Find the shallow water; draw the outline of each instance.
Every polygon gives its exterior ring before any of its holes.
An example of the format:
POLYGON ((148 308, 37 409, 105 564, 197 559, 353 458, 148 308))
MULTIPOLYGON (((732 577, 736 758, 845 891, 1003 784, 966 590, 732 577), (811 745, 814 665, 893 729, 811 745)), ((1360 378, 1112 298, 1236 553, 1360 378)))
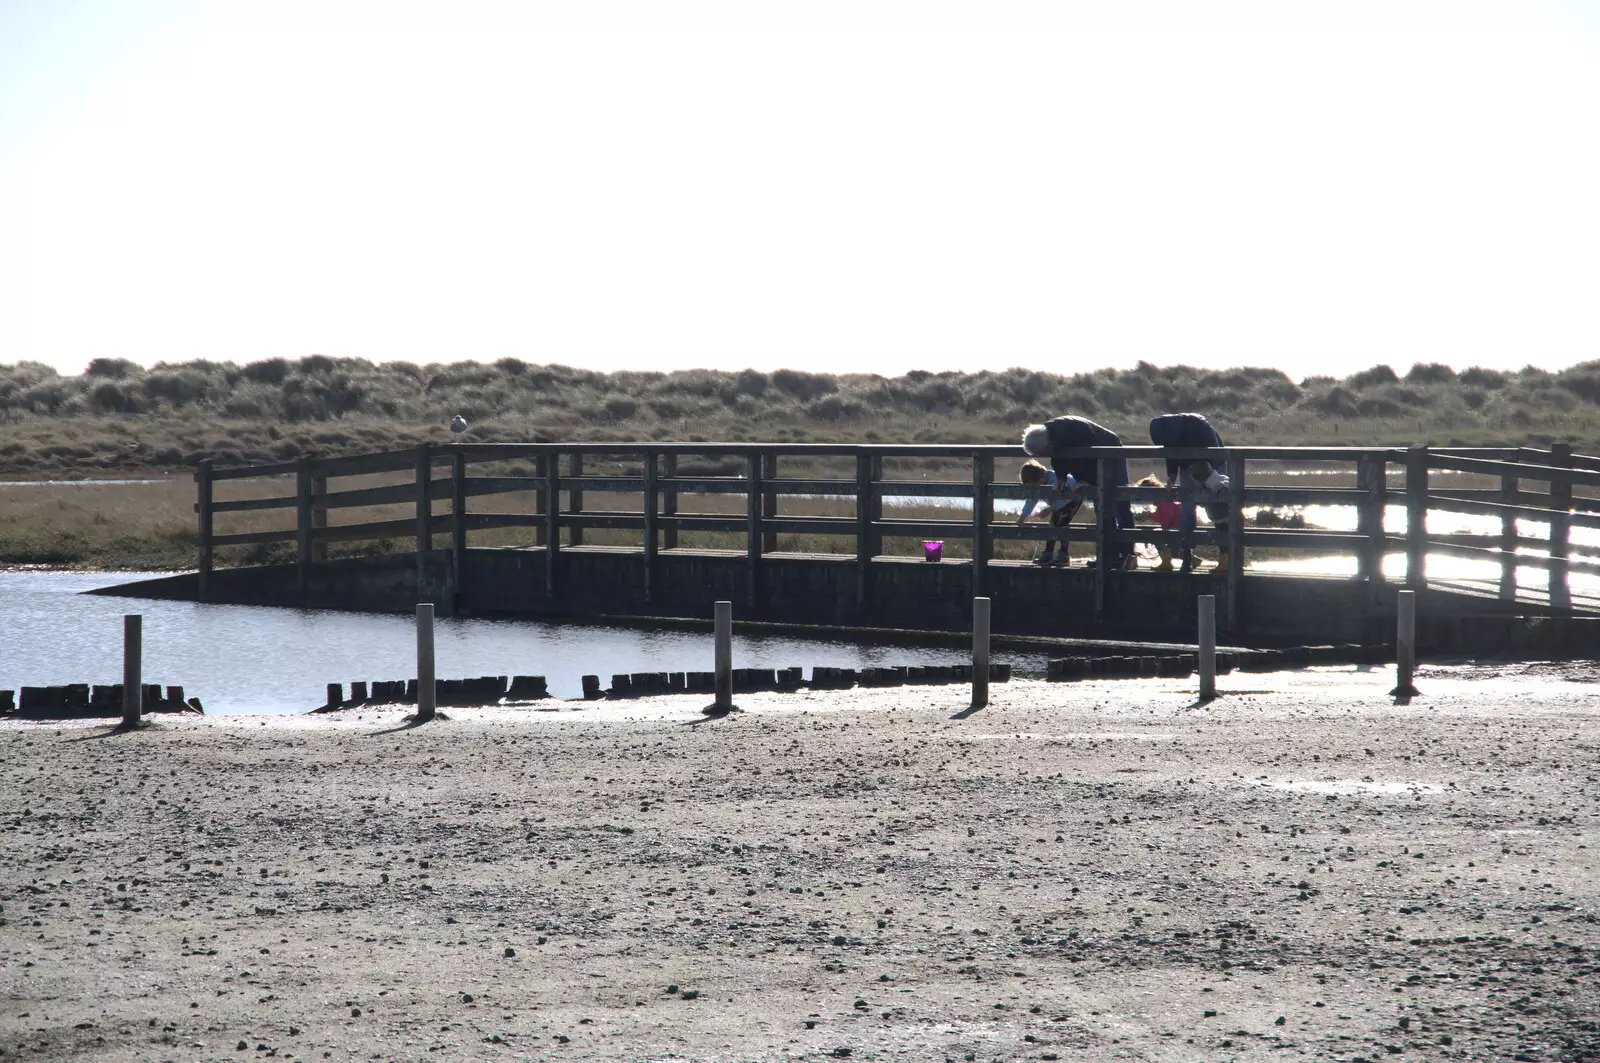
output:
MULTIPOLYGON (((0 572, 0 599, 7 604, 7 631, 0 643, 0 689, 78 683, 120 683, 122 615, 135 612, 143 615, 144 681, 181 685, 213 714, 268 714, 301 712, 323 704, 328 682, 407 679, 416 675, 413 620, 401 615, 205 604, 84 595, 80 592, 146 577, 144 573, 22 572, 0 572)), ((554 697, 579 698, 582 674, 597 674, 607 686, 613 673, 706 670, 713 668, 710 632, 648 630, 528 620, 449 618, 436 621, 436 674, 441 678, 526 674, 545 676, 554 697)), ((961 663, 971 657, 957 646, 921 647, 734 634, 734 667, 863 666, 961 663)), ((996 652, 994 661, 1043 670, 1045 655, 996 652)))

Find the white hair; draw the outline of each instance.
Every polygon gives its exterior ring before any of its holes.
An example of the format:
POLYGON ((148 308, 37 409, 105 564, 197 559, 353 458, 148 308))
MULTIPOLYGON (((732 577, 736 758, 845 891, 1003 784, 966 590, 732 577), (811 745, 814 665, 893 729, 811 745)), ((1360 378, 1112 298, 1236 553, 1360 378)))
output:
POLYGON ((1031 456, 1043 456, 1051 453, 1051 448, 1048 429, 1043 424, 1034 424, 1027 428, 1022 437, 1022 445, 1025 452, 1031 456))

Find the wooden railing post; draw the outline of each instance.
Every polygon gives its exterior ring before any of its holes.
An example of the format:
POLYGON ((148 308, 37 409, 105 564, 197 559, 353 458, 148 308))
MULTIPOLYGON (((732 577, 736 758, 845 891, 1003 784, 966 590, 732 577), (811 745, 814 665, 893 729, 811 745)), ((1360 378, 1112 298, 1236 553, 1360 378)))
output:
MULTIPOLYGON (((763 455, 763 481, 767 486, 778 477, 778 456, 774 453, 763 455)), ((778 514, 778 494, 769 490, 762 496, 762 518, 775 518, 778 514)), ((770 530, 764 530, 762 548, 764 553, 776 552, 778 547, 778 532, 770 530)))
POLYGON ((1413 590, 1421 590, 1427 587, 1426 566, 1426 519, 1428 504, 1428 448, 1425 444, 1409 447, 1407 454, 1406 488, 1407 510, 1407 567, 1406 586, 1413 590))
POLYGON ((762 488, 763 456, 756 451, 746 455, 748 484, 747 499, 747 607, 756 611, 760 600, 763 536, 762 508, 763 494, 762 488))
POLYGON ((1384 528, 1386 495, 1386 463, 1381 455, 1369 454, 1359 458, 1357 477, 1358 486, 1364 492, 1359 503, 1358 516, 1358 533, 1366 538, 1358 553, 1358 576, 1369 583, 1368 600, 1370 604, 1376 601, 1375 587, 1384 580, 1383 568, 1386 544, 1384 528))
MULTIPOLYGON (((544 453, 535 457, 535 476, 540 480, 540 485, 534 492, 534 509, 535 513, 548 519, 551 507, 551 496, 548 489, 550 454, 544 453)), ((534 545, 541 546, 547 543, 547 526, 542 523, 534 527, 534 545)))
MULTIPOLYGON (((1501 516, 1501 567, 1498 594, 1500 599, 1510 601, 1517 598, 1516 554, 1518 543, 1518 533, 1515 515, 1508 513, 1501 516)), ((1500 484, 1500 503, 1507 506, 1517 505, 1520 488, 1519 478, 1504 474, 1500 484)))
POLYGON ((455 598, 451 605, 451 612, 456 611, 464 602, 463 589, 463 577, 466 560, 467 532, 466 457, 460 450, 452 451, 451 478, 452 499, 451 510, 451 560, 452 588, 455 598))
POLYGON ((544 506, 545 556, 546 560, 545 581, 546 596, 553 600, 556 593, 560 538, 561 510, 560 503, 560 464, 558 451, 549 451, 545 457, 545 492, 548 503, 544 506))
MULTIPOLYGON (((1551 610, 1566 610, 1571 608, 1568 560, 1570 540, 1570 512, 1572 504, 1573 486, 1571 480, 1553 480, 1548 484, 1552 513, 1549 528, 1550 567, 1548 589, 1551 610)), ((1551 465, 1567 467, 1572 464, 1572 446, 1565 443, 1554 443, 1551 447, 1551 465)))
POLYGON ((313 528, 312 519, 312 505, 313 491, 310 458, 302 455, 296 462, 296 575, 298 594, 303 597, 307 593, 309 570, 312 559, 313 528))
MULTIPOLYGON (((568 490, 568 513, 581 514, 584 510, 584 493, 581 487, 573 486, 568 490)), ((580 452, 575 452, 570 455, 570 475, 575 478, 583 476, 584 466, 584 455, 580 452)), ((583 545, 584 530, 579 524, 571 524, 568 529, 568 545, 573 546, 583 545)))
POLYGON ((195 475, 197 490, 197 599, 202 602, 209 601, 210 579, 213 561, 213 517, 212 504, 213 500, 212 459, 206 458, 199 461, 195 475))
MULTIPOLYGON (((668 519, 662 530, 662 549, 672 550, 678 548, 678 529, 673 519, 678 515, 678 492, 676 487, 670 486, 661 491, 661 515, 668 519)), ((677 478, 677 453, 668 453, 662 456, 663 466, 663 475, 670 479, 677 478)))
POLYGON ((1199 701, 1209 701, 1216 698, 1215 672, 1215 654, 1216 636, 1214 595, 1201 595, 1198 599, 1198 645, 1199 701))
MULTIPOLYGON (((1093 608, 1096 626, 1106 621, 1109 603, 1109 571, 1112 557, 1120 547, 1112 541, 1116 529, 1112 482, 1116 459, 1101 456, 1097 461, 1099 483, 1096 488, 1095 505, 1095 545, 1096 555, 1093 588, 1094 597, 1093 608)), ((1070 539, 1067 544, 1070 557, 1070 539)))
POLYGON ((429 596, 426 582, 427 568, 427 556, 432 547, 431 530, 431 472, 432 445, 424 443, 418 449, 416 464, 415 535, 417 559, 417 592, 419 601, 429 596))
POLYGON ((1243 456, 1229 454, 1226 463, 1230 482, 1229 519, 1224 546, 1228 553, 1228 564, 1225 576, 1227 598, 1224 619, 1228 631, 1237 633, 1242 622, 1242 577, 1245 560, 1244 530, 1245 532, 1244 494, 1246 483, 1246 462, 1243 456))
POLYGON ((872 509, 872 500, 876 493, 873 474, 873 457, 858 451, 856 458, 856 585, 857 607, 862 614, 867 613, 871 599, 871 560, 876 556, 872 509))
POLYGON ((657 510, 658 500, 657 477, 658 457, 654 450, 646 450, 644 458, 642 511, 643 515, 644 587, 646 602, 653 602, 656 592, 658 533, 657 510))
POLYGON ((972 580, 974 598, 988 598, 988 564, 992 548, 992 529, 993 503, 992 488, 994 460, 991 456, 979 453, 973 456, 973 525, 971 545, 973 574, 972 580))
POLYGON ((318 537, 316 533, 328 527, 328 511, 325 501, 327 493, 327 476, 313 475, 311 479, 311 492, 312 498, 311 521, 313 536, 311 543, 311 562, 322 562, 327 560, 328 543, 325 538, 318 537))

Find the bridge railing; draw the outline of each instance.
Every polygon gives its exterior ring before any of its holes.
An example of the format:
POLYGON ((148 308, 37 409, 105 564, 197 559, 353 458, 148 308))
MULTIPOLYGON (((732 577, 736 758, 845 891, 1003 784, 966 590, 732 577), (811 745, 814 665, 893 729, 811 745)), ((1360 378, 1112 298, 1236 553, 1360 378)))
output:
MULTIPOLYGON (((1119 503, 1151 503, 1175 497, 1167 487, 1090 488, 1094 520, 1065 529, 995 520, 995 502, 1023 500, 1027 490, 1009 474, 997 481, 995 463, 1024 461, 1020 447, 925 445, 638 443, 433 444, 391 452, 223 469, 203 461, 196 473, 200 583, 204 596, 217 549, 294 542, 299 585, 333 542, 403 542, 421 557, 446 535, 457 575, 473 534, 498 529, 527 529, 527 545, 544 548, 549 591, 557 586, 560 550, 584 546, 588 530, 636 532, 650 589, 660 551, 680 549, 683 535, 710 532, 740 540, 756 588, 763 557, 778 552, 779 536, 827 536, 851 539, 860 604, 867 604, 874 564, 887 559, 884 540, 937 539, 964 545, 974 567, 975 594, 983 594, 997 543, 1057 539, 1093 544, 1097 560, 1143 543, 1176 549, 1207 543, 1228 547, 1227 604, 1236 611, 1246 550, 1297 550, 1356 557, 1357 576, 1376 587, 1385 582, 1384 557, 1399 549, 1407 555, 1407 586, 1426 587, 1429 554, 1496 562, 1501 566, 1500 596, 1515 599, 1518 566, 1547 568, 1552 608, 1570 608, 1569 572, 1600 572, 1600 550, 1571 542, 1572 528, 1600 528, 1600 460, 1554 449, 1281 447, 1181 448, 1080 448, 1059 456, 1095 461, 1105 485, 1121 460, 1159 466, 1169 458, 1208 460, 1229 474, 1229 520, 1222 531, 1168 532, 1147 526, 1119 527, 1114 517, 1119 503), (1358 514, 1353 531, 1249 526, 1242 517, 1247 507, 1352 506, 1358 514), (1427 532, 1429 512, 1500 517, 1495 535, 1427 532), (293 525, 217 534, 218 515, 257 514, 293 510, 293 525), (968 514, 950 518, 906 514, 906 499, 965 501, 968 514), (850 515, 783 513, 780 498, 848 502, 850 515), (1337 472, 1354 486, 1284 485, 1309 466, 1337 472), (887 475, 885 464, 932 463, 943 479, 887 475), (472 500, 521 495, 522 511, 487 511, 472 500), (1493 487, 1433 483, 1435 473, 1465 474, 1493 487), (1388 531, 1385 515, 1395 504, 1406 507, 1406 532, 1388 531), (595 494, 639 508, 594 508, 595 494), (1517 521, 1545 524, 1547 536, 1526 535, 1517 521), (217 484, 250 492, 246 497, 217 498, 217 484), (715 474, 694 474, 690 461, 713 467, 715 474), (329 519, 343 510, 358 519, 349 524, 329 519), (956 462, 967 475, 948 478, 956 462)), ((1096 564, 1093 607, 1102 614, 1111 580, 1106 566, 1096 564)))

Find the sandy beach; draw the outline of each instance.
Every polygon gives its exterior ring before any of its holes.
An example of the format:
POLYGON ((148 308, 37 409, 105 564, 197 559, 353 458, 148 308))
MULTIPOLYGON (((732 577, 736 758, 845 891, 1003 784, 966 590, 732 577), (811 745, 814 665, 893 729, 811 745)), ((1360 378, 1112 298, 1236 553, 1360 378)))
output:
POLYGON ((604 704, 579 711, 448 710, 451 719, 407 730, 401 708, 352 710, 329 717, 161 719, 138 733, 108 736, 102 724, 0 723, 0 1048, 6 1058, 112 1060, 1282 1060, 1600 1059, 1600 693, 1595 665, 1422 669, 1420 700, 1392 704, 1392 670, 1348 668, 1222 677, 1223 699, 1197 707, 1190 680, 997 685, 990 708, 967 714, 962 687, 743 695, 739 715, 705 720, 700 696, 604 704))

